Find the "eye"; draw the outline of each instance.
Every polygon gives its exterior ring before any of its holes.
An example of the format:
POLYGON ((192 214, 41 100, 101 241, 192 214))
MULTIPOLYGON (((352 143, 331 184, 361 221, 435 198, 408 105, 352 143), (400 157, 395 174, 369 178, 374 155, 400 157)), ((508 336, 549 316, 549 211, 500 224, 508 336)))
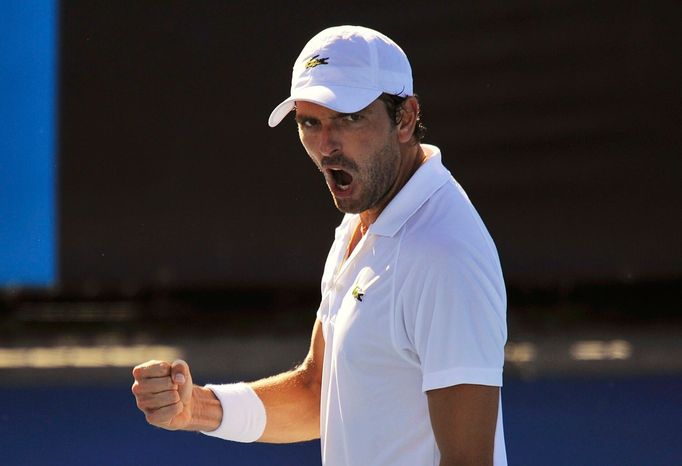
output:
POLYGON ((302 118, 297 120, 298 125, 303 128, 311 128, 316 127, 319 122, 318 120, 310 118, 302 118))
POLYGON ((343 116, 343 120, 345 121, 352 122, 357 122, 361 120, 362 116, 358 113, 351 113, 343 116))

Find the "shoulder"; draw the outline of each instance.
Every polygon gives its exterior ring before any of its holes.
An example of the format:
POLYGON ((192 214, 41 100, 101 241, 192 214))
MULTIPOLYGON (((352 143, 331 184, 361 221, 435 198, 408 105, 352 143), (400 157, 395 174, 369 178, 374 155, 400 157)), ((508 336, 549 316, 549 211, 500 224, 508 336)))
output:
POLYGON ((445 233, 431 235, 428 239, 421 239, 413 238, 403 244, 397 265, 398 290, 404 292, 408 290, 420 290, 426 292, 432 291, 433 287, 444 288, 452 288, 472 279, 481 280, 489 280, 496 275, 493 271, 496 267, 495 261, 484 255, 470 244, 445 233))
POLYGON ((451 192, 457 189, 454 183, 442 193, 438 193, 427 202, 407 223, 401 239, 400 251, 396 265, 397 292, 412 294, 416 292, 418 297, 423 293, 432 293, 437 289, 447 294, 457 293, 461 296, 465 294, 462 290, 471 290, 482 289, 500 298, 504 296, 504 281, 497 251, 490 235, 473 208, 469 209, 438 198, 439 196, 462 198, 451 192))
POLYGON ((400 256, 402 262, 414 267, 422 266, 427 267, 449 267, 464 263, 471 258, 484 258, 494 263, 498 261, 496 251, 489 234, 478 218, 474 211, 457 205, 454 201, 443 200, 442 197, 449 197, 453 188, 444 186, 445 193, 438 193, 434 196, 406 223, 401 239, 400 256))
POLYGON ((464 265, 470 260, 487 262, 492 268, 499 268, 499 259, 495 245, 485 225, 464 191, 456 180, 452 179, 437 190, 405 224, 402 232, 400 253, 402 264, 409 263, 411 267, 422 265, 430 267, 436 266, 449 267, 459 264, 464 265))

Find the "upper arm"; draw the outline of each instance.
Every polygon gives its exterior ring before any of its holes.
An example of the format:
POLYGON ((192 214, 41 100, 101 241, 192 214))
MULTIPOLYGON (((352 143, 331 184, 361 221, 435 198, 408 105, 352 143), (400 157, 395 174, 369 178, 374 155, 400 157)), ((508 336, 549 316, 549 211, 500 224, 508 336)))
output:
POLYGON ((431 423, 436 441, 441 454, 441 466, 450 465, 492 465, 495 433, 498 412, 499 394, 499 387, 467 384, 462 384, 428 391, 427 396, 431 423))
POLYGON ((322 324, 319 318, 314 323, 309 351, 303 363, 300 368, 306 371, 312 382, 321 386, 322 372, 325 345, 322 328, 322 324))

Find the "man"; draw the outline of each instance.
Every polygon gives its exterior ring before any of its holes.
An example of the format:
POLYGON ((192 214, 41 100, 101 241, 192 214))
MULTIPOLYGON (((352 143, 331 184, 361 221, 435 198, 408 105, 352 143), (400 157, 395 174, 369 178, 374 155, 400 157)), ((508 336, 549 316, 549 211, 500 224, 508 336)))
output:
POLYGON ((413 94, 411 69, 405 54, 392 40, 373 30, 354 26, 339 26, 322 31, 306 45, 294 65, 291 96, 274 109, 268 122, 275 126, 293 109, 303 147, 324 175, 337 208, 346 214, 336 233, 322 277, 322 298, 313 329, 310 351, 302 365, 292 371, 248 384, 195 386, 185 361, 165 362, 151 361, 135 368, 133 391, 149 423, 168 429, 198 430, 214 436, 237 441, 296 442, 320 437, 324 466, 506 465, 500 402, 506 330, 506 297, 498 257, 489 234, 464 192, 441 163, 440 149, 419 142, 423 129, 419 121, 419 102, 413 94))

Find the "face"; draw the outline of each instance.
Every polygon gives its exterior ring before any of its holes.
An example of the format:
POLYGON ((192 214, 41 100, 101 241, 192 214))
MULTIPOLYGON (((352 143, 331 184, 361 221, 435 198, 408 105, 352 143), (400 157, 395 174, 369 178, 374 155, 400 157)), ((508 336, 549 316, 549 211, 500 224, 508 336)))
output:
POLYGON ((296 117, 301 141, 308 154, 324 176, 337 208, 345 213, 359 213, 380 206, 396 182, 401 163, 401 155, 395 126, 390 121, 383 102, 376 100, 363 110, 352 114, 342 114, 310 102, 297 102, 296 117))

